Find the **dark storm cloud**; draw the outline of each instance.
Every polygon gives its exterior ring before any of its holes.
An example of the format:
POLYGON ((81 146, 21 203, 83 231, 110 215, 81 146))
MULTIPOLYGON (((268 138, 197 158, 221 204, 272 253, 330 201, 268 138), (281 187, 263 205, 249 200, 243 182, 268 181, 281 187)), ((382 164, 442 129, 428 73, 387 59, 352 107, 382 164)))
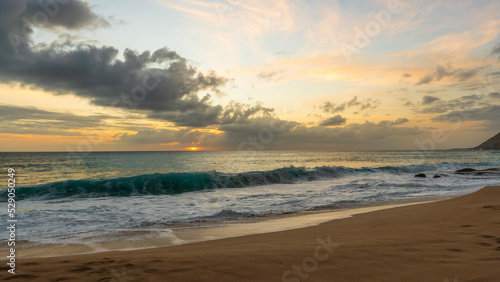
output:
POLYGON ((68 129, 83 128, 96 128, 102 124, 103 119, 114 118, 106 115, 80 116, 68 113, 50 112, 52 111, 41 110, 34 107, 24 107, 8 105, 0 105, 0 132, 4 133, 25 134, 47 134, 70 135, 81 135, 77 132, 67 132, 68 129))
POLYGON ((439 98, 434 96, 427 95, 422 98, 422 105, 427 105, 439 100, 440 100, 439 98))
POLYGON ((340 103, 342 104, 337 104, 327 101, 318 107, 321 110, 326 113, 335 113, 342 112, 347 108, 359 108, 359 110, 372 109, 378 108, 379 104, 380 104, 378 100, 374 100, 370 98, 360 101, 356 95, 355 97, 354 97, 350 100, 346 102, 340 103))
POLYGON ((60 26, 69 29, 79 29, 85 27, 109 27, 110 25, 108 21, 97 15, 92 11, 91 7, 87 2, 81 1, 68 1, 68 3, 60 4, 58 2, 64 3, 64 1, 43 0, 29 0, 20 2, 26 2, 26 8, 22 15, 24 17, 31 21, 35 25, 41 25, 47 27, 51 27, 60 26))
MULTIPOLYGON (((25 86, 46 90, 58 95, 73 94, 87 99, 96 105, 146 111, 153 118, 165 119, 181 125, 204 126, 215 123, 218 115, 222 113, 222 108, 211 104, 209 94, 200 99, 196 94, 202 91, 221 92, 219 88, 227 83, 229 79, 219 76, 214 72, 202 73, 188 64, 186 59, 176 53, 165 48, 153 52, 147 51, 140 53, 127 49, 123 53, 124 60, 118 59, 119 51, 112 47, 98 47, 86 44, 74 44, 67 42, 63 44, 53 43, 46 49, 33 49, 30 40, 33 24, 25 20, 26 16, 35 15, 45 9, 36 6, 39 1, 1 1, 0 7, 0 83, 20 83, 25 86), (27 36, 27 40, 14 40, 23 36, 27 36)), ((69 28, 80 28, 94 24, 99 18, 92 13, 87 3, 80 1, 72 1, 59 5, 59 12, 48 21, 47 25, 69 28)))
POLYGON ((478 71, 479 71, 485 67, 471 68, 463 68, 455 69, 450 66, 446 67, 442 66, 438 66, 433 74, 426 75, 419 80, 416 84, 417 85, 429 84, 433 81, 439 81, 446 77, 451 77, 460 82, 466 81, 473 77, 477 75, 478 71))
POLYGON ((323 121, 318 125, 323 126, 337 126, 342 125, 346 123, 346 118, 343 117, 339 115, 336 115, 336 116, 329 118, 323 121))
POLYGON ((110 25, 107 21, 94 13, 88 3, 81 1, 74 0, 66 1, 34 0, 6 0, 0 2, 0 46, 2 51, 2 55, 6 57, 12 56, 14 52, 20 52, 23 56, 31 51, 30 45, 34 26, 49 29, 60 27, 68 29, 74 29, 100 27, 105 27, 110 25), (66 4, 58 4, 60 2, 66 4))

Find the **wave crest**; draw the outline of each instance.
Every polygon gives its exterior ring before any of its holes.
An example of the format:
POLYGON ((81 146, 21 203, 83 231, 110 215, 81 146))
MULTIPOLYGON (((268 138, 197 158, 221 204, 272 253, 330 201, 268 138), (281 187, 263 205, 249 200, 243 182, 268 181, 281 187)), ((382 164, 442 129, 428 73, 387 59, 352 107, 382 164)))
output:
MULTIPOLYGON (((215 171, 203 172, 170 173, 162 174, 158 173, 111 179, 93 180, 94 179, 70 180, 16 188, 16 200, 30 199, 37 200, 73 198, 122 197, 153 195, 173 195, 210 189, 227 188, 237 188, 270 184, 289 183, 304 181, 312 181, 324 179, 333 179, 347 174, 364 173, 392 173, 396 174, 421 172, 426 171, 436 171, 440 165, 422 164, 402 166, 390 166, 371 168, 350 168, 339 166, 326 166, 309 169, 291 166, 267 171, 258 171, 239 173, 223 173, 215 171)), ((7 190, 2 190, 0 194, 0 198, 3 202, 8 196, 7 190)))

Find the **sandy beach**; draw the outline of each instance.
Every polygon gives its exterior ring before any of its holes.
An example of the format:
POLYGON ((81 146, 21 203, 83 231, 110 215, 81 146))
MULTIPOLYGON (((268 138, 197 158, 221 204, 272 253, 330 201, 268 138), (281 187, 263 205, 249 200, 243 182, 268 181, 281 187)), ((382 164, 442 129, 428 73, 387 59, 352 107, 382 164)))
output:
POLYGON ((32 281, 338 281, 499 281, 500 272, 500 186, 484 188, 475 193, 447 200, 368 212, 299 229, 222 239, 167 247, 130 251, 123 251, 45 258, 21 259, 17 263, 15 276, 7 272, 8 266, 2 266, 1 280, 32 281))

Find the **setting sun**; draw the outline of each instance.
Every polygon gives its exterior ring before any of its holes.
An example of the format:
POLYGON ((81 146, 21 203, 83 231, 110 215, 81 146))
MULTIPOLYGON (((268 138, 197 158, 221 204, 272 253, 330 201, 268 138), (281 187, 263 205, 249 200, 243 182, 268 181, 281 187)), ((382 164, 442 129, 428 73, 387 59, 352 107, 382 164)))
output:
POLYGON ((200 149, 197 147, 190 147, 186 149, 189 149, 187 150, 196 151, 200 149))

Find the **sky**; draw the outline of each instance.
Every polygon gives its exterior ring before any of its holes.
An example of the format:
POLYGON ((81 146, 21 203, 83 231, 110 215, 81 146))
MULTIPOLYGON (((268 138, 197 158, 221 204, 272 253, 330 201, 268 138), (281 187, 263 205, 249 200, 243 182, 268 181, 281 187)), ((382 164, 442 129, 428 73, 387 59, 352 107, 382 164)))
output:
POLYGON ((332 1, 278 0, 274 1, 240 0, 100 0, 6 0, 0 3, 0 151, 143 151, 210 150, 425 150, 475 147, 500 131, 500 1, 332 1))

